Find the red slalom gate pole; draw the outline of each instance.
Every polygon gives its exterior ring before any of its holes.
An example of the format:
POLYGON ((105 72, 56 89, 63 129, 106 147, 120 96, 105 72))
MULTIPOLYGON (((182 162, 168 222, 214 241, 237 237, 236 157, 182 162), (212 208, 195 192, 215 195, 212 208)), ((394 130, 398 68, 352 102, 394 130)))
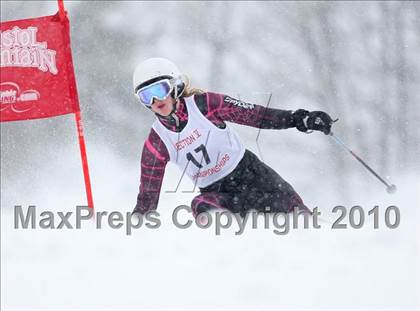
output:
POLYGON ((83 171, 85 184, 86 193, 87 197, 88 205, 90 208, 94 209, 93 199, 92 194, 90 180, 88 165, 84 135, 81 117, 80 111, 79 111, 75 113, 75 117, 77 129, 79 143, 81 155, 83 171))
POLYGON ((64 17, 65 16, 65 12, 63 0, 58 0, 58 2, 59 14, 62 16, 60 17, 64 17))
MULTIPOLYGON (((94 206, 92 193, 89 173, 87 157, 84 135, 83 127, 81 117, 80 109, 78 101, 76 82, 74 80, 74 94, 76 101, 76 107, 75 118, 78 137, 81 156, 83 171, 86 192, 88 207, 94 209, 94 206)), ((58 2, 59 14, 62 18, 66 18, 66 13, 63 0, 57 0, 58 2)), ((70 64, 67 64, 73 68, 71 53, 69 53, 70 64)), ((75 79, 74 74, 73 74, 71 79, 75 79)))

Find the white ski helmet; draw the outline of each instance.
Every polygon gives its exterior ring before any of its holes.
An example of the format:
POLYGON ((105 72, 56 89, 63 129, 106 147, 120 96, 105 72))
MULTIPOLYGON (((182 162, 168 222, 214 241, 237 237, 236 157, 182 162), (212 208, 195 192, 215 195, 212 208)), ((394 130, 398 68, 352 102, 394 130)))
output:
POLYGON ((153 82, 161 78, 169 78, 176 79, 181 78, 181 72, 175 64, 169 60, 165 58, 150 58, 138 64, 135 69, 133 75, 133 89, 135 93, 136 93, 140 86, 143 86, 147 84, 148 81, 153 82))

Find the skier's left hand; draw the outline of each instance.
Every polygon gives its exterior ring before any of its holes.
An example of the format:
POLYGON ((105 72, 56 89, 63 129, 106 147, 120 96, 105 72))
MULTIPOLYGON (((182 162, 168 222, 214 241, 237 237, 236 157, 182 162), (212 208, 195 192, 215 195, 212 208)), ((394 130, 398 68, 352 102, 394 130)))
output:
POLYGON ((306 126, 308 130, 313 130, 320 131, 327 135, 331 133, 331 127, 334 121, 332 119, 328 114, 322 111, 313 111, 308 114, 306 122, 306 126))

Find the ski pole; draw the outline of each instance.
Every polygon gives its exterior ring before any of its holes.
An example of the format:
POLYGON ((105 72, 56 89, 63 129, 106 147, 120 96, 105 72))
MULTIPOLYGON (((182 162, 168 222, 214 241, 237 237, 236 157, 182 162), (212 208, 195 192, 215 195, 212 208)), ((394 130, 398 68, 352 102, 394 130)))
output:
POLYGON ((370 167, 357 155, 340 139, 331 132, 330 133, 329 135, 333 138, 335 142, 345 149, 354 157, 367 169, 379 180, 383 183, 386 187, 387 192, 391 194, 396 192, 397 188, 394 184, 389 184, 370 167))

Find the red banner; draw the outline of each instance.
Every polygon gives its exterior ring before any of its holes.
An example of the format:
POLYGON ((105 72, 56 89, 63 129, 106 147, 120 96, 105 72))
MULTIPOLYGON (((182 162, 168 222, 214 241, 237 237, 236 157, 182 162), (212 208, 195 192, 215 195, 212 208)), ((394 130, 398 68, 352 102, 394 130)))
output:
POLYGON ((70 41, 69 22, 64 6, 63 0, 58 0, 59 11, 56 15, 1 23, 1 28, 0 95, 0 122, 46 118, 65 114, 74 113, 77 129, 85 183, 88 206, 94 208, 93 202, 86 150, 73 66, 70 41))
POLYGON ((58 13, 56 15, 1 23, 1 74, 0 97, 0 122, 44 118, 67 114, 80 111, 72 62, 69 29, 69 22, 66 15, 58 13))

